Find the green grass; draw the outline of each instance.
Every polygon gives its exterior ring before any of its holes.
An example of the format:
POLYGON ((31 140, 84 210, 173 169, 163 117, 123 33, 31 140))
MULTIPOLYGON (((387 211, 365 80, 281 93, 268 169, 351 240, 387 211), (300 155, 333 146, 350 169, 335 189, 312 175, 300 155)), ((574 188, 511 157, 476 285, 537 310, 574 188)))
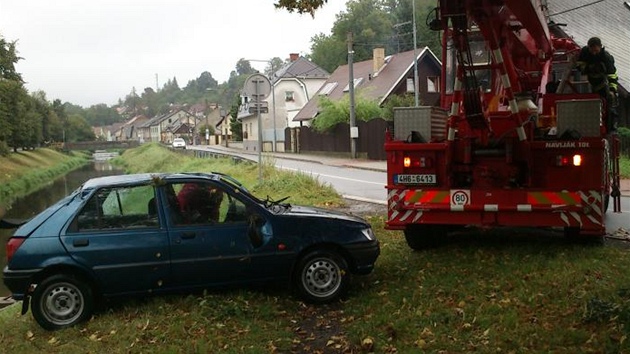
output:
POLYGON ((343 203, 340 197, 330 185, 324 184, 314 179, 309 175, 277 170, 273 166, 273 161, 267 158, 263 161, 263 184, 258 183, 258 165, 247 162, 234 163, 233 159, 225 158, 217 159, 213 158, 203 159, 194 157, 187 152, 177 152, 164 148, 157 144, 145 144, 135 149, 128 150, 120 157, 113 160, 114 163, 122 165, 128 173, 151 172, 219 172, 227 174, 235 178, 245 185, 254 195, 263 198, 268 195, 274 199, 290 196, 289 202, 296 204, 305 204, 323 206, 337 206, 343 203))
POLYGON ((10 153, 8 156, 0 157, 0 207, 10 205, 13 200, 33 192, 57 178, 87 163, 89 156, 84 153, 76 153, 66 154, 49 149, 38 149, 33 151, 23 151, 15 153, 10 153))
POLYGON ((369 217, 382 243, 382 254, 373 273, 363 277, 355 277, 348 298, 342 302, 325 306, 314 306, 301 303, 282 286, 245 289, 229 289, 189 295, 174 295, 109 303, 87 323, 57 332, 47 332, 39 328, 30 315, 19 316, 19 305, 0 311, 0 345, 4 351, 14 353, 41 351, 57 353, 112 352, 205 353, 318 352, 367 352, 371 342, 375 353, 398 353, 528 352, 576 353, 581 352, 629 352, 630 344, 627 339, 630 322, 630 255, 625 248, 570 244, 550 233, 520 231, 468 232, 450 237, 447 244, 432 250, 413 252, 406 245, 399 232, 383 231, 384 217, 369 217))
MULTIPOLYGON (((411 353, 462 353, 466 352, 535 353, 630 352, 630 271, 630 254, 626 247, 570 244, 557 234, 542 231, 514 230, 468 231, 449 236, 444 245, 434 249, 416 252, 408 248, 401 233, 384 230, 385 214, 368 217, 381 242, 382 253, 372 274, 354 278, 347 299, 331 305, 315 306, 302 303, 283 286, 219 290, 203 293, 164 296, 107 303, 88 323, 56 332, 45 332, 35 323, 30 314, 21 317, 18 305, 0 311, 0 348, 7 353, 49 352, 54 353, 178 353, 266 353, 336 353, 340 352, 411 353)), ((294 198, 306 200, 322 191, 305 181, 293 182, 289 176, 274 177, 277 172, 266 166, 265 176, 271 186, 256 186, 257 169, 245 164, 234 165, 229 161, 196 161, 154 146, 143 147, 140 155, 137 150, 128 151, 122 159, 137 162, 147 168, 152 164, 161 165, 160 170, 179 170, 177 163, 202 171, 221 168, 225 172, 243 177, 247 184, 275 194, 291 193, 294 198)), ((318 197, 319 203, 339 203, 338 199, 318 197)))
POLYGON ((621 156, 620 159, 620 172, 621 178, 623 178, 630 179, 630 157, 626 156, 621 156))

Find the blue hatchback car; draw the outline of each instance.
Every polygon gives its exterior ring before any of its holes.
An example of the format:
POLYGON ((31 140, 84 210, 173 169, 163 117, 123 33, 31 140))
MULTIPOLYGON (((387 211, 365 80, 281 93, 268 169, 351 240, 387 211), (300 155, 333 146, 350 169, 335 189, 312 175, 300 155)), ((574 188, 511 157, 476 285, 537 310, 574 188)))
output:
POLYGON ((258 199, 231 177, 221 174, 182 173, 178 174, 142 174, 102 177, 89 180, 73 193, 18 228, 7 244, 8 265, 4 268, 4 282, 16 300, 24 300, 22 314, 27 312, 30 303, 35 320, 45 329, 54 330, 73 325, 90 317, 96 301, 99 297, 121 296, 197 289, 220 285, 256 283, 280 280, 290 282, 305 301, 323 303, 335 300, 347 290, 350 274, 370 274, 379 253, 379 244, 369 224, 359 217, 317 208, 293 206, 281 200, 258 199))

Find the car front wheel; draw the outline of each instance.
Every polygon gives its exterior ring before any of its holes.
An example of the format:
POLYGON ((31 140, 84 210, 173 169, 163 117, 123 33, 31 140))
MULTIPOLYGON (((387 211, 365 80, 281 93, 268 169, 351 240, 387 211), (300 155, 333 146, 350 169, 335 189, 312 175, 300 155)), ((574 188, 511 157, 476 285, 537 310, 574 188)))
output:
POLYGON ((47 330, 56 330, 74 325, 87 319, 91 316, 93 308, 93 298, 91 289, 89 285, 72 275, 59 274, 48 277, 38 284, 32 296, 32 311, 34 319, 38 322, 40 326, 47 330))
POLYGON ((347 263, 344 258, 337 253, 329 250, 318 250, 305 255, 300 261, 296 270, 295 284, 301 295, 306 300, 313 303, 328 303, 342 296, 347 290, 350 278, 347 263))

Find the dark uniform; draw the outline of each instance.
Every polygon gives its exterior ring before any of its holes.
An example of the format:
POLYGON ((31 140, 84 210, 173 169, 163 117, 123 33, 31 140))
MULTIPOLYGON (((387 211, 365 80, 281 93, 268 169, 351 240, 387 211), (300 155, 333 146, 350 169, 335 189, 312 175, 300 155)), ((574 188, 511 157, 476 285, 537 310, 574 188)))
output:
POLYGON ((588 40, 588 46, 582 48, 578 57, 577 64, 581 72, 586 75, 594 93, 598 93, 607 103, 609 115, 609 130, 614 130, 616 127, 617 111, 616 113, 618 78, 613 56, 602 47, 601 39, 594 37, 588 40))

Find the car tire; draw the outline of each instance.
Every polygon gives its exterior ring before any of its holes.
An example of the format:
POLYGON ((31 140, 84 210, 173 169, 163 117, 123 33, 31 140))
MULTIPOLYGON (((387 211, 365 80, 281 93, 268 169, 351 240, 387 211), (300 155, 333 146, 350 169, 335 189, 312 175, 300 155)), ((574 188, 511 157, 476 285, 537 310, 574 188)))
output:
POLYGON ((350 280, 350 276, 346 260, 336 252, 329 250, 318 250, 307 254, 301 258, 296 269, 294 280, 296 286, 302 298, 311 303, 328 303, 333 301, 344 295, 347 292, 350 280))
POLYGON ((94 305, 94 301, 91 287, 86 283, 73 275, 65 274, 57 274, 49 277, 40 282, 33 293, 32 298, 32 313, 34 318, 43 329, 50 330, 56 330, 71 326, 86 320, 91 316, 94 305))

